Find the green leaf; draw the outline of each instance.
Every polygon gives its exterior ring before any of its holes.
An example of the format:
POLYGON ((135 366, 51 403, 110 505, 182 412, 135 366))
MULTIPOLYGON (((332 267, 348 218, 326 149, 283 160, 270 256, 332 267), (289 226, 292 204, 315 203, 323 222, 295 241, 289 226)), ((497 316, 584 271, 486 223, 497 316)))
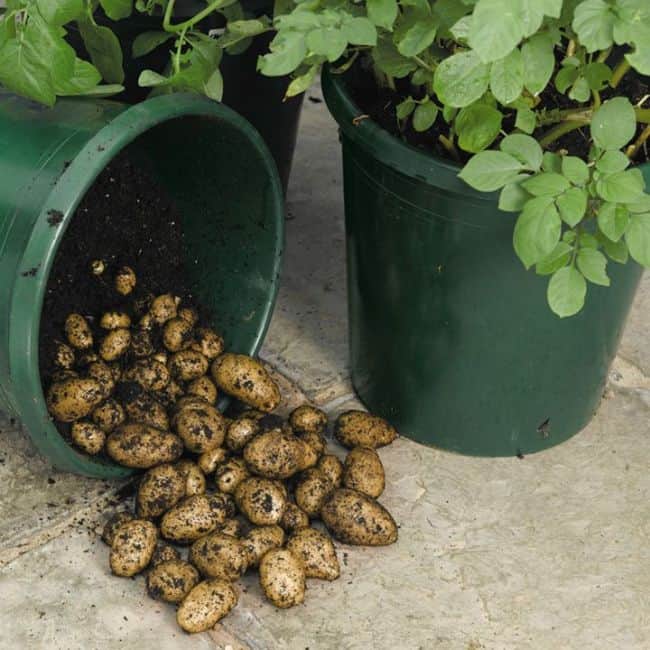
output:
POLYGON ((565 177, 559 174, 551 172, 543 172, 533 176, 523 183, 523 187, 529 192, 535 196, 556 196, 564 192, 571 186, 565 177))
POLYGON ((563 94, 566 93, 567 89, 578 79, 580 72, 578 68, 570 66, 568 66, 561 69, 556 76, 555 81, 555 86, 558 91, 563 94))
POLYGON ((131 15, 133 8, 133 4, 132 0, 99 0, 101 7, 110 19, 116 21, 129 17, 131 15))
POLYGON ((600 159, 596 163, 596 168, 601 172, 605 174, 611 174, 625 170, 630 165, 630 160, 623 152, 612 150, 610 151, 606 151, 600 159))
MULTIPOLYGON (((339 59, 345 50, 348 44, 347 38, 341 30, 332 28, 319 28, 308 33, 305 40, 307 48, 313 54, 325 56, 329 62, 333 62, 339 59)), ((295 51, 299 53, 300 49, 295 51)))
POLYGON ((391 77, 402 78, 407 76, 417 69, 417 65, 413 60, 401 55, 391 40, 380 38, 377 45, 372 51, 372 58, 374 62, 380 70, 391 77))
POLYGON ((74 63, 74 69, 71 77, 55 84, 55 92, 59 95, 63 96, 70 95, 84 95, 99 84, 101 80, 101 76, 98 70, 90 63, 77 58, 74 63))
POLYGON ((204 85, 204 94, 209 98, 220 103, 223 97, 223 78, 219 68, 215 68, 204 85))
POLYGON ((396 0, 367 0, 366 4, 368 13, 368 18, 377 26, 390 31, 397 17, 398 11, 398 5, 396 0))
POLYGON ((641 213, 650 212, 650 195, 646 194, 643 194, 632 202, 628 202, 626 206, 631 213, 641 213))
POLYGON ((486 104, 477 103, 460 110, 455 122, 455 129, 459 136, 458 143, 462 150, 472 153, 477 153, 489 147, 499 135, 503 117, 500 111, 486 104))
POLYGON ((462 108, 471 104, 479 99, 488 90, 490 67, 481 62, 475 52, 469 51, 455 54, 443 60, 436 70, 434 76, 434 89, 439 98, 443 103, 453 107, 462 108))
POLYGON ((603 103, 594 113, 591 125, 591 131, 592 137, 597 146, 606 150, 617 150, 622 148, 634 137, 637 126, 634 108, 626 97, 616 97, 603 103))
POLYGON ((562 173, 572 184, 581 186, 587 183, 590 177, 589 168, 586 163, 579 158, 574 156, 564 156, 562 159, 562 173))
POLYGON ((521 94, 524 86, 523 61, 521 53, 519 49, 515 49, 508 56, 503 59, 496 61, 492 66, 490 74, 490 88, 497 100, 503 104, 508 104, 515 101, 521 94))
POLYGON ((646 268, 650 268, 650 213, 638 214, 632 215, 627 232, 625 234, 625 240, 628 246, 629 252, 633 259, 646 268))
POLYGON ((560 241, 555 248, 552 253, 536 264, 536 273, 539 275, 551 275, 561 268, 567 265, 570 259, 573 247, 564 241, 560 241))
POLYGON ((547 34, 541 33, 534 36, 524 43, 521 48, 523 64, 524 84, 526 88, 532 95, 537 96, 546 88, 553 74, 555 67, 554 40, 547 34))
POLYGON ((483 151, 471 158, 459 174, 459 177, 472 187, 480 191, 488 192, 497 190, 515 180, 524 168, 521 162, 507 153, 499 151, 483 151))
POLYGON ((536 127, 536 116, 535 112, 528 108, 521 108, 517 110, 516 116, 515 127, 527 134, 532 134, 536 127))
POLYGON ((158 31, 149 31, 139 34, 134 40, 132 46, 132 54, 133 58, 139 58, 149 53, 165 42, 174 37, 174 34, 158 31))
POLYGON ((576 314, 583 308, 585 300, 587 288, 586 280, 580 272, 572 266, 567 266, 560 269, 554 273, 549 283, 547 293, 547 297, 549 305, 554 313, 563 318, 572 316, 576 314))
POLYGON ((402 55, 409 57, 415 56, 431 45, 435 38, 439 24, 438 19, 430 13, 416 10, 410 10, 404 12, 398 22, 396 27, 394 39, 398 50, 402 55))
POLYGON ((317 65, 313 65, 304 73, 294 78, 289 85, 285 95, 287 97, 292 97, 300 94, 306 91, 312 84, 320 67, 317 65))
POLYGON ((525 168, 532 171, 539 171, 543 158, 543 153, 541 147, 537 141, 530 136, 519 134, 512 134, 504 138, 500 144, 500 149, 520 161, 525 168))
POLYGON ((438 106, 433 101, 429 101, 418 105, 415 109, 413 116, 413 126, 416 131, 421 132, 427 131, 434 123, 439 112, 438 106))
POLYGON ((274 77, 288 75, 298 68, 307 54, 307 46, 305 42, 305 38, 303 33, 292 31, 278 33, 270 44, 270 53, 262 56, 258 62, 258 69, 266 76, 274 77))
POLYGON ((627 245, 624 239, 622 239, 617 242, 613 242, 606 238, 603 238, 602 245, 607 255, 615 262, 623 264, 627 263, 629 257, 629 253, 627 245))
POLYGON ((228 48, 228 52, 232 54, 239 53, 239 48, 235 48, 236 44, 240 47, 250 43, 250 39, 271 30, 269 21, 265 16, 258 19, 238 20, 228 22, 226 30, 217 40, 217 42, 221 48, 228 48))
POLYGON ((586 232, 582 232, 579 236, 579 248, 588 248, 599 249, 599 242, 598 238, 594 235, 590 233, 586 232))
POLYGON ((78 21, 79 30, 87 50, 95 67, 99 70, 104 80, 112 84, 122 84, 124 78, 122 50, 118 39, 109 28, 96 25, 88 21, 78 21))
POLYGON ((486 63, 498 60, 506 56, 518 45, 525 33, 525 28, 516 0, 478 0, 474 9, 469 35, 469 43, 473 50, 478 53, 482 61, 486 63))
POLYGON ((563 221, 572 227, 578 224, 583 218, 586 212, 588 201, 588 195, 585 189, 574 187, 567 190, 557 198, 556 203, 563 221))
POLYGON ((599 229, 610 241, 615 242, 619 241, 624 234, 628 226, 630 218, 630 213, 627 207, 623 205, 614 203, 603 203, 598 212, 597 219, 599 229))
POLYGON ((108 97, 120 93, 124 91, 124 86, 117 84, 102 84, 93 87, 79 94, 85 96, 90 96, 99 98, 104 97, 108 97))
POLYGON ((413 98, 409 97, 400 103, 396 107, 396 115, 398 120, 403 120, 409 117, 413 112, 417 104, 413 98))
POLYGON ((590 52, 608 49, 613 43, 613 30, 616 17, 609 2, 602 0, 585 0, 576 7, 572 25, 573 29, 578 35, 580 43, 590 52))
POLYGON ((542 169, 547 172, 562 173, 562 158, 560 155, 553 152, 546 152, 543 154, 542 169))
POLYGON ((513 241, 515 250, 519 258, 527 269, 543 259, 553 251, 560 240, 561 230, 561 220, 551 196, 535 197, 527 202, 515 225, 513 241))
POLYGON ((593 62, 584 66, 583 74, 588 83, 591 90, 598 91, 605 89, 612 76, 612 71, 610 67, 604 63, 600 62, 593 62))
POLYGON ((53 84, 48 70, 38 51, 34 49, 31 44, 13 39, 6 42, 0 50, 0 84, 12 91, 46 105, 53 106, 56 99, 53 84))
POLYGON ((169 83, 169 78, 162 75, 154 71, 146 69, 142 71, 139 76, 138 81, 138 85, 141 87, 154 87, 162 85, 169 83))
POLYGON ((606 201, 624 203, 628 203, 632 202, 640 196, 644 191, 645 185, 642 173, 638 168, 615 173, 599 179, 596 184, 598 195, 606 201))
POLYGON ((600 251, 592 248, 587 248, 578 250, 577 261, 577 267, 585 278, 594 284, 605 286, 610 286, 610 280, 606 273, 607 259, 600 251))
POLYGON ((569 98, 579 103, 584 103, 588 101, 591 97, 591 91, 589 85, 587 81, 584 77, 580 77, 573 85, 569 93, 569 98))
POLYGON ((375 46, 377 42, 377 31, 375 25, 368 18, 362 17, 354 17, 344 23, 342 27, 342 31, 349 44, 365 46, 375 46))
POLYGON ((522 188, 520 182, 513 182, 505 186, 501 191, 498 206, 500 210, 507 212, 521 212, 527 201, 531 199, 531 195, 522 188))
POLYGON ((47 23, 52 25, 61 26, 76 19, 83 14, 85 9, 84 0, 37 0, 37 4, 38 10, 47 23))

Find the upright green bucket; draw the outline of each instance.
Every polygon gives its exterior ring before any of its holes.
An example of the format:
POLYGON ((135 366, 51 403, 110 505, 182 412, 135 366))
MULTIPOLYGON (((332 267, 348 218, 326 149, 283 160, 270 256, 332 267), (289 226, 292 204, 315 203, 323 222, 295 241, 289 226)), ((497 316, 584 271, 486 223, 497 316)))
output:
POLYGON ((102 170, 122 150, 128 146, 136 156, 144 157, 177 205, 183 217, 184 244, 189 278, 194 293, 215 315, 214 326, 223 333, 228 349, 254 355, 260 346, 269 322, 277 292, 283 243, 283 193, 273 159, 261 137, 248 122, 228 108, 195 95, 172 95, 152 99, 131 107, 111 101, 62 100, 51 110, 6 93, 0 95, 0 408, 21 419, 39 450, 58 468, 95 477, 113 477, 128 474, 129 470, 78 453, 62 438, 48 416, 41 387, 38 363, 39 327, 43 298, 53 260, 79 202, 102 170), (62 221, 48 219, 53 209, 63 214, 62 221))
MULTIPOLYGON (((586 306, 580 314, 562 321, 551 312, 546 301, 547 279, 525 271, 512 250, 512 235, 516 216, 498 211, 496 197, 475 192, 457 178, 458 168, 405 144, 369 120, 352 122, 362 111, 350 100, 343 77, 324 72, 323 88, 328 107, 340 126, 342 136, 348 267, 349 315, 352 381, 367 408, 388 418, 403 434, 428 444, 470 455, 505 456, 535 452, 560 443, 584 428, 597 407, 642 271, 636 263, 610 264, 611 288, 590 286, 586 306)), ((650 182, 650 165, 642 169, 650 182)))

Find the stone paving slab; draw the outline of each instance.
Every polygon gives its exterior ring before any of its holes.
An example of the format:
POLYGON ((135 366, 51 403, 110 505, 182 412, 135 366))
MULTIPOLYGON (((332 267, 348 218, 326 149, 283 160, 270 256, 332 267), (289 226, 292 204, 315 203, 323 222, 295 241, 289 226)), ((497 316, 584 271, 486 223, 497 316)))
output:
POLYGON ((650 273, 646 272, 643 277, 636 295, 635 301, 628 319, 621 342, 618 353, 621 357, 637 366, 646 376, 650 377, 650 337, 648 333, 648 316, 650 312, 650 273))

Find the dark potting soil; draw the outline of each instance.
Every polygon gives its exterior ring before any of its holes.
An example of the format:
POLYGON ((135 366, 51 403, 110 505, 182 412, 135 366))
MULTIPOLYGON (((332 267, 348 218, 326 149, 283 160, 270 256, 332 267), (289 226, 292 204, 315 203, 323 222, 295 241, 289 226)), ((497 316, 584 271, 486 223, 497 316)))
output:
MULTIPOLYGON (((415 147, 449 160, 462 164, 466 163, 472 155, 459 149, 459 159, 454 161, 449 152, 440 142, 439 136, 449 137, 449 126, 440 115, 433 127, 424 133, 418 132, 413 128, 411 120, 404 124, 398 124, 396 106, 409 96, 419 99, 418 90, 410 85, 407 79, 395 79, 395 90, 378 86, 368 60, 360 57, 345 76, 349 92, 363 115, 367 116, 388 132, 415 147)), ((650 93, 650 78, 629 72, 623 79, 617 89, 606 88, 600 95, 603 101, 615 96, 627 96, 634 105, 650 93)), ((586 159, 589 151, 589 127, 574 131, 561 138, 548 147, 551 151, 566 150, 570 154, 586 159)), ((548 110, 574 108, 580 106, 557 91, 552 82, 540 97, 541 102, 540 106, 548 110)), ((503 121, 503 130, 509 133, 514 129, 515 114, 513 110, 503 121)), ((639 164, 650 160, 650 153, 645 147, 634 160, 634 164, 639 164)), ((549 127, 545 127, 532 134, 539 139, 549 127)), ((638 126, 637 137, 643 129, 643 125, 638 126)))

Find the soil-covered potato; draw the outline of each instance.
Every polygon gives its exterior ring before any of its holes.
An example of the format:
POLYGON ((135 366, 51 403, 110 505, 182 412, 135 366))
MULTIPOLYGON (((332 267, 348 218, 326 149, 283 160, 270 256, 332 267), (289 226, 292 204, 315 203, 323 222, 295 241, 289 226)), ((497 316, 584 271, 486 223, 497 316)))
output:
POLYGON ((145 329, 141 329, 133 332, 131 338, 131 352, 136 359, 144 359, 150 356, 154 353, 154 348, 149 331, 145 329))
POLYGON ((292 411, 289 417, 289 422, 295 433, 300 434, 305 434, 309 433, 322 434, 326 427, 328 422, 327 416, 322 410, 308 404, 303 404, 292 411))
POLYGON ((339 458, 332 454, 325 454, 318 460, 317 468, 322 471, 331 482, 335 488, 341 487, 343 475, 343 464, 339 458))
POLYGON ((237 593, 230 582, 218 579, 211 579, 201 582, 192 589, 182 602, 177 611, 177 622, 182 629, 189 633, 196 633, 206 631, 214 627, 216 623, 228 614, 237 603, 238 599, 237 593))
POLYGON ((242 416, 232 421, 228 427, 225 438, 225 443, 229 450, 236 452, 242 450, 258 433, 260 429, 257 418, 242 416))
POLYGON ((313 528, 301 528, 292 535, 288 541, 286 548, 302 561, 307 578, 317 578, 331 581, 337 579, 340 575, 340 567, 333 543, 330 537, 324 533, 313 528))
POLYGON ((159 542, 157 545, 150 562, 150 567, 155 567, 164 562, 175 560, 180 560, 181 556, 178 550, 171 545, 165 542, 159 542))
POLYGON ((129 395, 129 399, 125 399, 125 404, 126 412, 131 422, 144 424, 164 431, 169 429, 169 419, 166 411, 163 405, 159 402, 150 394, 140 389, 133 395, 129 395))
POLYGON ((164 346, 171 352, 176 352, 188 347, 191 341, 192 333, 192 325, 187 321, 179 317, 175 317, 167 321, 164 326, 162 338, 164 346))
POLYGON ((113 573, 119 576, 130 577, 142 571, 148 566, 155 549, 158 535, 157 527, 150 522, 145 520, 134 519, 121 525, 114 533, 110 556, 110 566, 113 573))
POLYGON ((147 469, 163 463, 175 461, 182 455, 183 449, 182 441, 175 435, 167 431, 161 431, 147 425, 134 423, 128 423, 119 426, 110 434, 106 442, 106 451, 111 458, 120 464, 133 468, 147 469))
POLYGON ((170 380, 170 373, 166 365, 152 358, 137 360, 134 365, 127 369, 123 376, 126 381, 134 381, 140 385, 144 390, 151 391, 161 391, 166 387, 170 380))
POLYGON ((287 501, 286 492, 275 482, 268 479, 256 477, 250 477, 240 483, 235 491, 235 501, 242 514, 246 516, 251 523, 261 526, 277 524, 281 519, 285 509, 287 501))
POLYGON ((206 374, 209 366, 208 359, 200 353, 190 349, 186 349, 173 354, 168 364, 171 375, 182 381, 190 381, 198 378, 206 374))
POLYGON ((181 318, 187 322, 193 327, 198 322, 199 316, 197 310, 191 307, 183 307, 177 310, 178 317, 181 318))
POLYGON ((204 473, 197 464, 189 460, 180 460, 175 466, 183 478, 184 484, 184 492, 185 496, 190 496, 202 494, 206 493, 206 479, 204 473))
POLYGON ((212 365, 211 370, 214 381, 221 390, 235 397, 242 402, 259 410, 266 412, 272 411, 279 406, 281 399, 279 388, 259 361, 245 355, 226 353, 217 358, 212 365))
POLYGON ((62 422, 71 422, 88 416, 104 398, 104 392, 99 382, 92 378, 84 378, 74 377, 51 385, 48 391, 46 400, 48 409, 55 419, 62 422))
POLYGON ((104 446, 106 439, 106 433, 99 427, 91 422, 83 421, 76 421, 72 424, 71 431, 71 437, 74 444, 89 455, 95 455, 101 452, 104 446))
POLYGON ((137 514, 139 518, 150 519, 159 517, 176 505, 185 495, 185 482, 183 477, 176 467, 170 464, 161 464, 147 471, 144 475, 139 486, 136 499, 137 514))
POLYGON ((135 519, 135 518, 130 512, 118 512, 108 519, 103 529, 101 538, 108 546, 112 546, 113 540, 116 532, 119 527, 124 524, 135 519))
POLYGON ((229 494, 234 493, 238 485, 244 480, 250 476, 249 472, 244 461, 239 458, 232 458, 219 465, 216 470, 214 478, 217 488, 222 492, 229 494))
POLYGON ((93 337, 91 329, 86 319, 81 315, 77 313, 72 313, 65 319, 64 330, 68 341, 72 347, 81 350, 87 350, 93 347, 93 337))
POLYGON ((129 328, 131 325, 131 318, 126 312, 113 310, 115 311, 108 311, 103 314, 100 320, 100 326, 104 329, 111 330, 125 328, 129 328))
POLYGON ((190 382, 187 387, 187 395, 194 395, 202 398, 210 404, 214 405, 217 401, 218 393, 217 388, 209 377, 205 376, 196 379, 190 382))
POLYGON ((285 539, 285 534, 283 529, 277 525, 268 526, 254 527, 246 534, 242 541, 246 559, 246 564, 248 568, 258 567, 261 559, 270 549, 283 547, 285 539))
POLYGON ((115 277, 114 282, 115 290, 120 294, 124 296, 129 295, 135 288, 137 281, 135 272, 129 266, 125 266, 120 268, 115 277))
POLYGON ((76 363, 78 368, 87 368, 91 364, 102 360, 97 353, 91 350, 86 351, 81 351, 81 353, 77 355, 77 359, 76 363))
POLYGON ((87 371, 88 376, 98 381, 102 389, 103 398, 107 398, 111 395, 115 388, 114 372, 109 365, 102 361, 95 361, 88 366, 87 371))
POLYGON ((208 475, 216 471, 217 467, 227 459, 227 451, 222 447, 215 447, 202 453, 197 460, 197 464, 204 474, 208 475))
POLYGON ((163 516, 160 526, 160 530, 163 537, 173 542, 181 544, 191 543, 213 531, 227 520, 231 514, 225 501, 217 495, 194 495, 185 498, 163 516))
POLYGON ((388 511, 374 499, 358 491, 346 488, 341 488, 334 491, 321 510, 321 518, 332 535, 341 542, 354 545, 378 546, 392 544, 397 540, 398 534, 397 525, 388 511))
POLYGON ((168 409, 172 408, 178 400, 182 398, 184 394, 184 389, 173 377, 162 391, 154 391, 153 393, 154 397, 168 409))
POLYGON ((344 487, 354 489, 364 493, 373 498, 377 498, 383 493, 385 485, 385 475, 383 466, 377 452, 373 449, 361 447, 357 447, 350 451, 345 460, 343 478, 343 483, 344 487))
POLYGON ((226 427, 224 418, 217 409, 207 403, 202 407, 197 409, 193 408, 184 408, 175 416, 174 421, 175 428, 188 450, 200 454, 212 448, 221 446, 225 437, 226 427))
POLYGON ((148 593, 154 599, 170 603, 180 603, 199 581, 198 571, 188 562, 178 559, 174 559, 159 563, 149 571, 146 581, 148 593))
POLYGON ((284 530, 290 533, 300 528, 308 526, 310 522, 309 517, 296 503, 288 502, 282 518, 279 523, 284 530))
POLYGON ((359 410, 351 410, 343 413, 335 420, 334 435, 342 445, 351 449, 355 447, 368 447, 373 449, 390 444, 397 438, 398 433, 387 421, 381 418, 359 410))
POLYGON ((63 369, 71 369, 75 362, 75 353, 72 347, 64 343, 60 342, 56 345, 54 357, 54 365, 63 369))
POLYGON ((102 359, 106 361, 114 361, 122 356, 129 348, 131 341, 131 334, 129 329, 119 328, 109 332, 100 343, 99 352, 102 359))
POLYGON ((214 532, 197 540, 192 546, 189 553, 189 561, 198 569, 202 576, 209 578, 220 578, 224 580, 236 580, 245 572, 247 565, 247 556, 242 543, 235 537, 219 532, 214 532))
POLYGON ((260 583, 266 597, 272 604, 279 608, 288 608, 304 602, 305 588, 305 570, 300 559, 287 549, 271 549, 261 559, 259 568, 260 576, 260 583))
POLYGON ((317 518, 324 503, 327 498, 334 490, 334 486, 323 472, 316 468, 311 468, 304 472, 300 477, 295 489, 295 494, 296 504, 311 518, 317 518))
POLYGON ((244 449, 243 456, 252 472, 265 478, 282 479, 289 478, 306 467, 306 458, 310 452, 306 443, 294 435, 286 433, 279 429, 274 429, 265 433, 260 434, 251 440, 244 449))
POLYGON ((226 535, 229 535, 237 538, 241 537, 244 531, 244 526, 241 520, 234 518, 228 518, 218 529, 218 531, 226 535))
POLYGON ((162 325, 171 319, 177 317, 177 309, 180 302, 180 299, 168 293, 155 297, 152 301, 149 309, 149 313, 154 321, 157 325, 162 325))
POLYGON ((198 351, 209 360, 213 360, 223 352, 224 348, 224 339, 212 330, 208 328, 200 328, 195 332, 194 340, 191 344, 191 349, 198 351))
POLYGON ((91 417, 94 423, 104 432, 109 433, 125 421, 125 413, 123 407, 115 399, 109 399, 93 410, 91 417))
POLYGON ((322 434, 314 432, 308 432, 298 436, 306 445, 306 449, 302 466, 302 469, 306 469, 315 466, 320 458, 324 453, 326 449, 326 442, 322 434))

